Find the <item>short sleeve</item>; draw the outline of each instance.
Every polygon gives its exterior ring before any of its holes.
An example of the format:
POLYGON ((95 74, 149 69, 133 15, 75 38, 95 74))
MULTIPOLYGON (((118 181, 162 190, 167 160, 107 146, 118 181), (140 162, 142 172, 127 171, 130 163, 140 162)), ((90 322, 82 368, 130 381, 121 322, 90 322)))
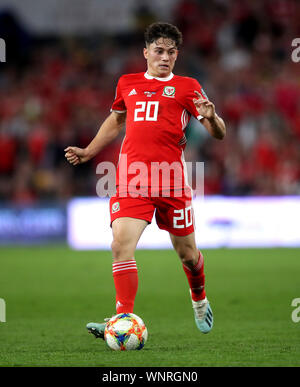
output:
POLYGON ((197 120, 201 120, 203 118, 198 112, 193 101, 194 98, 198 98, 196 93, 194 92, 197 91, 201 94, 204 99, 208 99, 208 98, 202 87, 196 79, 190 78, 190 82, 187 83, 187 85, 184 102, 185 107, 197 120))
POLYGON ((126 112, 127 109, 126 108, 125 102, 122 95, 121 84, 121 78, 120 78, 117 85, 115 94, 115 98, 112 105, 111 109, 111 113, 113 111, 118 113, 122 113, 126 112))

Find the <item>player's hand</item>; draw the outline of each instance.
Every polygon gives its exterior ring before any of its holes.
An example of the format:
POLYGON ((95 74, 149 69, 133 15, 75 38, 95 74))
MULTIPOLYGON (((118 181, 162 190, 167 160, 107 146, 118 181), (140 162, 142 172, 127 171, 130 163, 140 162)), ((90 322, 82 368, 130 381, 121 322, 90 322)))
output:
POLYGON ((65 156, 69 163, 75 166, 76 165, 83 163, 89 160, 89 159, 87 156, 85 149, 80 148, 72 146, 70 146, 63 150, 65 151, 65 156))
POLYGON ((198 98, 194 98, 193 101, 197 110, 198 114, 208 119, 214 119, 216 114, 215 111, 215 107, 213 103, 208 100, 203 98, 201 94, 197 91, 194 92, 197 94, 198 98))

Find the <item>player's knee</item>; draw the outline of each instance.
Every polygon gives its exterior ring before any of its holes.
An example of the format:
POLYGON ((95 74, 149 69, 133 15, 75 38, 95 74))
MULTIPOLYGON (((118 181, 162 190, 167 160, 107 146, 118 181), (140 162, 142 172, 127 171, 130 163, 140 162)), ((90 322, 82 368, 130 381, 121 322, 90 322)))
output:
POLYGON ((113 257, 114 259, 118 259, 120 256, 122 252, 122 245, 119 241, 114 239, 111 244, 111 248, 113 257))
POLYGON ((188 267, 192 267, 197 263, 197 259, 198 253, 194 251, 194 249, 188 246, 183 246, 177 249, 177 253, 183 264, 188 267))
POLYGON ((120 261, 130 259, 134 254, 134 252, 132 248, 131 249, 131 245, 123 241, 116 239, 114 239, 111 245, 112 254, 114 262, 115 261, 120 261))

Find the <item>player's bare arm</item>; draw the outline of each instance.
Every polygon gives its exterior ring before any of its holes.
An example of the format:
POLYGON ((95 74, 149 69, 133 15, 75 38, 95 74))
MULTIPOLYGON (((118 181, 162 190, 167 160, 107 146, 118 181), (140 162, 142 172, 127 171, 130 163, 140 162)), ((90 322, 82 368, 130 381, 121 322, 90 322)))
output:
POLYGON ((81 148, 73 146, 70 146, 65 149, 65 156, 70 164, 75 165, 73 166, 86 162, 92 158, 97 154, 107 145, 113 141, 119 134, 123 129, 126 118, 126 113, 122 113, 112 112, 103 123, 100 128, 98 132, 94 138, 89 145, 85 148, 81 148))
POLYGON ((218 139, 223 139, 226 133, 226 127, 224 122, 222 118, 217 115, 214 104, 208 100, 203 98, 199 92, 195 91, 198 97, 193 100, 194 103, 198 112, 203 118, 201 122, 212 136, 218 139))

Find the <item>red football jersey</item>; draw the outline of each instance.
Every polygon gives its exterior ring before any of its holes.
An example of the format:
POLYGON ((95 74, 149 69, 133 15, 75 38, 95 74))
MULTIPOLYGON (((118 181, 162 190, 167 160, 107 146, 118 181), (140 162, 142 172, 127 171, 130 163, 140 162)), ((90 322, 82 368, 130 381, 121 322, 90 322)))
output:
POLYGON ((121 147, 118 166, 116 183, 118 192, 136 191, 140 189, 139 193, 146 192, 150 195, 149 188, 161 191, 171 189, 181 189, 187 186, 187 179, 183 152, 186 144, 185 130, 192 115, 198 119, 202 118, 197 111, 193 102, 193 98, 198 98, 194 91, 198 91, 206 99, 206 95, 197 80, 189 77, 177 76, 172 73, 166 78, 155 78, 147 73, 125 74, 118 80, 115 99, 112 106, 111 111, 122 112, 127 112, 126 123, 126 133, 121 147))

